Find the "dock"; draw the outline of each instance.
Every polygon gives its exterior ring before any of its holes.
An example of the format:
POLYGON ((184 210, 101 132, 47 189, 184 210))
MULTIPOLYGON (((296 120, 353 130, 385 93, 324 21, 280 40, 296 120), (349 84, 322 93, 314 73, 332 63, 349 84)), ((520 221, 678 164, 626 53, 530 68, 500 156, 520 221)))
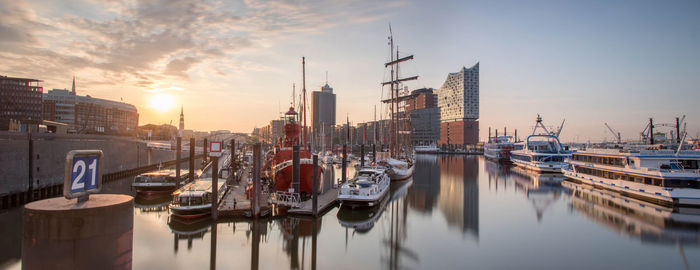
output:
MULTIPOLYGON (((318 196, 318 213, 322 213, 329 208, 334 206, 337 204, 338 188, 331 188, 318 196)), ((313 207, 311 199, 301 202, 298 208, 294 208, 287 210, 288 213, 298 215, 313 215, 312 208, 313 207)))

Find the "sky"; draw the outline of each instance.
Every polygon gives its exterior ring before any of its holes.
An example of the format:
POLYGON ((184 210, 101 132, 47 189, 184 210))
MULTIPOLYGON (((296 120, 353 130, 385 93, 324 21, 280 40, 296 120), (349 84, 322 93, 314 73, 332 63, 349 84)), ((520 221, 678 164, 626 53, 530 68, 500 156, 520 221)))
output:
MULTIPOLYGON (((386 91, 379 85, 389 74, 383 65, 389 58, 388 27, 390 23, 401 55, 413 54, 416 59, 401 66, 401 76, 419 75, 419 80, 405 83, 409 89, 424 87, 440 88, 449 73, 480 63, 480 137, 485 140, 489 127, 519 131, 522 136, 530 132, 537 114, 543 116, 546 126, 558 126, 565 119, 562 141, 612 140, 612 135, 603 124, 608 123, 626 139, 638 139, 650 116, 658 123, 673 123, 677 116, 685 115, 689 136, 698 137, 700 127, 700 2, 696 1, 387 1, 260 1, 256 0, 234 1, 130 1, 108 0, 54 1, 0 0, 0 75, 41 79, 45 90, 69 88, 74 75, 78 94, 128 102, 139 108, 139 124, 178 123, 180 107, 184 107, 186 128, 200 130, 226 129, 245 133, 265 125, 290 105, 294 83, 299 94, 302 82, 301 57, 306 57, 306 87, 308 96, 328 81, 337 96, 337 122, 343 122, 347 116, 354 123, 373 120, 375 106, 386 91)), ((387 112, 377 105, 379 115, 387 112)))

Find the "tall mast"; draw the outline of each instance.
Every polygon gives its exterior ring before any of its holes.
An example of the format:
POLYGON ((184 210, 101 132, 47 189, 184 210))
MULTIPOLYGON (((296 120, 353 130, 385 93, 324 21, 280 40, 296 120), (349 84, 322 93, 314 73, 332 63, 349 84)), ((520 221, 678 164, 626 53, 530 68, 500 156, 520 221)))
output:
POLYGON ((303 124, 303 137, 304 147, 305 147, 307 143, 306 122, 306 100, 305 96, 306 92, 305 85, 305 57, 302 57, 302 98, 303 106, 302 104, 303 124))
MULTIPOLYGON (((392 63, 391 67, 391 81, 390 85, 391 99, 391 123, 390 127, 392 130, 390 143, 391 145, 391 156, 394 157, 395 155, 395 133, 392 131, 396 129, 395 120, 395 116, 394 116, 396 112, 394 108, 394 66, 392 63)), ((390 56, 391 62, 394 63, 393 51, 394 47, 393 40, 393 34, 389 23, 390 38, 389 36, 390 42, 390 56)))
POLYGON ((396 51, 396 55, 394 55, 394 43, 392 30, 389 24, 390 35, 389 38, 389 43, 391 50, 390 57, 391 61, 389 63, 385 63, 385 68, 391 66, 391 81, 382 83, 382 85, 391 85, 391 99, 383 102, 391 102, 391 152, 392 156, 397 155, 399 150, 399 134, 398 130, 399 124, 399 83, 410 80, 416 80, 419 76, 415 76, 404 78, 399 78, 398 70, 399 70, 398 64, 401 62, 413 59, 413 54, 400 59, 398 49, 396 51), (394 88, 395 84, 397 88, 394 88))

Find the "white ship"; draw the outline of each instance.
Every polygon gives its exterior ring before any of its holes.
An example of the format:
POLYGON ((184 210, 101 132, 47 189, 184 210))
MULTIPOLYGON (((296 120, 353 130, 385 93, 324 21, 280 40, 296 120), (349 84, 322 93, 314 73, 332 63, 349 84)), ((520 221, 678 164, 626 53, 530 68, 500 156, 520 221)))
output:
POLYGON ((590 149, 574 153, 570 161, 571 166, 564 171, 565 176, 575 181, 618 192, 627 196, 663 205, 675 205, 700 206, 700 171, 698 165, 700 161, 700 151, 686 150, 633 150, 611 149, 590 149))
POLYGON ((523 149, 511 151, 510 154, 511 162, 516 165, 526 169, 538 172, 560 173, 564 168, 568 167, 567 159, 571 157, 571 152, 563 148, 558 138, 558 132, 549 132, 542 123, 542 118, 538 115, 535 127, 533 131, 532 135, 528 136, 523 145, 523 149), (537 129, 542 129, 544 133, 537 134, 537 129))
POLYGON ((390 179, 386 172, 386 168, 381 166, 367 166, 360 169, 354 178, 348 181, 342 185, 339 191, 338 200, 344 205, 353 207, 358 206, 373 206, 378 204, 382 198, 388 194, 390 186, 390 179))

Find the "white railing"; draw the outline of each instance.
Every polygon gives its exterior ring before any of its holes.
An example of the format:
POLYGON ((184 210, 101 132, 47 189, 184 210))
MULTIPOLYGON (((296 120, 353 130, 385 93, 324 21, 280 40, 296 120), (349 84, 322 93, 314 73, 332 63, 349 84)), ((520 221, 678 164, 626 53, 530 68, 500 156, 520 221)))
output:
POLYGON ((277 205, 287 206, 295 208, 299 207, 301 201, 299 193, 295 193, 280 191, 274 192, 276 193, 271 194, 270 198, 271 202, 277 205))

